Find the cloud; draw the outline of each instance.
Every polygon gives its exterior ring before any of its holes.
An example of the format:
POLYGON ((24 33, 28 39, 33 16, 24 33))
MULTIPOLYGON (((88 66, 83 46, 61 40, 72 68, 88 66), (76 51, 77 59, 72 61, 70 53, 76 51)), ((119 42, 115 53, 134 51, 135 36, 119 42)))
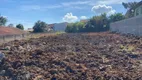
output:
POLYGON ((82 5, 87 4, 91 1, 87 0, 89 1, 85 0, 87 1, 76 1, 70 2, 66 2, 60 3, 64 6, 68 6, 77 5, 82 5))
POLYGON ((110 14, 114 14, 116 12, 111 6, 101 5, 96 5, 98 6, 94 6, 91 8, 93 9, 91 10, 97 14, 101 14, 105 13, 110 14))
POLYGON ((103 4, 107 5, 116 4, 122 4, 122 2, 128 2, 128 0, 101 0, 96 3, 98 4, 103 4))
POLYGON ((87 17, 85 16, 81 16, 80 19, 87 19, 87 17))
POLYGON ((43 10, 52 9, 61 8, 63 6, 57 5, 52 5, 46 6, 34 5, 26 5, 19 7, 22 8, 20 9, 25 11, 34 10, 43 10))
POLYGON ((31 10, 40 10, 42 8, 38 5, 23 5, 25 6, 21 6, 22 11, 23 10, 28 10, 26 11, 31 10))
POLYGON ((61 3, 63 6, 67 6, 80 5, 84 5, 82 6, 87 5, 91 5, 89 6, 100 4, 110 5, 115 4, 122 4, 122 2, 128 2, 130 0, 82 0, 78 1, 74 2, 76 1, 69 2, 65 2, 61 3))
POLYGON ((78 17, 73 15, 72 13, 68 13, 63 17, 63 21, 70 22, 74 22, 78 20, 78 17))

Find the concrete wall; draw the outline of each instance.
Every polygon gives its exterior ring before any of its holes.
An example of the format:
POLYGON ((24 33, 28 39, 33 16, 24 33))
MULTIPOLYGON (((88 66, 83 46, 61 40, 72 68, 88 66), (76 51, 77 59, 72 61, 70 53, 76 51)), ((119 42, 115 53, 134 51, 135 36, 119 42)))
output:
POLYGON ((57 31, 65 31, 66 27, 67 27, 67 23, 66 22, 64 23, 58 23, 54 24, 54 30, 57 31))
POLYGON ((0 43, 3 43, 15 40, 19 40, 24 39, 32 36, 30 35, 32 34, 21 34, 17 35, 0 35, 0 43))
POLYGON ((141 15, 139 16, 138 16, 131 18, 120 21, 113 23, 111 23, 110 27, 110 31, 124 34, 132 34, 140 36, 142 36, 142 15, 141 15))

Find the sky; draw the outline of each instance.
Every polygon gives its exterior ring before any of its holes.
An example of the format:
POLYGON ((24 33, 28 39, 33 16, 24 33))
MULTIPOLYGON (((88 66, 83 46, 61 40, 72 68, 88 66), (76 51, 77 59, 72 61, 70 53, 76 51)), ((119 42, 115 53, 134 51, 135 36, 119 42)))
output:
POLYGON ((12 24, 16 25, 19 24, 19 23, 24 25, 25 29, 30 28, 32 28, 37 21, 40 20, 45 22, 49 24, 53 23, 68 22, 74 22, 79 21, 83 19, 88 19, 92 17, 92 16, 99 15, 102 13, 106 13, 109 15, 119 12, 124 14, 126 13, 126 9, 122 6, 122 2, 131 2, 135 1, 139 2, 141 0, 0 0, 0 14, 8 19, 8 21, 7 25, 12 23, 12 24))

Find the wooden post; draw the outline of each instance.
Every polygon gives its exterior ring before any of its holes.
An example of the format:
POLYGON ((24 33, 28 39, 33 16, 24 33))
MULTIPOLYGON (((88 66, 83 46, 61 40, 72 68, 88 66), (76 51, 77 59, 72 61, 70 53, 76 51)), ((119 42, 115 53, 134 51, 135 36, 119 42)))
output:
POLYGON ((5 36, 3 36, 3 42, 5 42, 5 36))
POLYGON ((16 35, 14 35, 14 40, 16 40, 16 35))

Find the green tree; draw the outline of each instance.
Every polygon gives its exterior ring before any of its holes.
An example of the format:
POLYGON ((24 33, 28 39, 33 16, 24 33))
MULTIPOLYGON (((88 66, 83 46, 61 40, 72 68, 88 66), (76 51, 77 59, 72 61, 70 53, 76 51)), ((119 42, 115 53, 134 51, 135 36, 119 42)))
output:
POLYGON ((72 28, 73 30, 73 24, 75 23, 69 23, 66 28, 65 31, 65 32, 72 33, 73 32, 72 28))
POLYGON ((33 26, 34 32, 46 32, 47 30, 48 25, 44 22, 42 21, 37 21, 34 26, 34 28, 33 26))
POLYGON ((24 26, 22 24, 18 24, 17 26, 16 24, 16 28, 23 30, 24 30, 24 26))
POLYGON ((83 22, 77 22, 73 23, 69 23, 67 26, 65 31, 69 33, 72 33, 83 32, 85 27, 85 23, 83 22))
POLYGON ((7 22, 7 18, 0 15, 0 26, 5 26, 5 25, 7 22))
POLYGON ((109 18, 110 22, 114 22, 119 21, 125 19, 125 16, 121 13, 115 13, 117 14, 113 14, 109 16, 109 18))
POLYGON ((110 16, 106 16, 108 15, 105 13, 103 14, 102 14, 98 16, 93 16, 87 23, 79 22, 71 23, 67 25, 66 32, 72 33, 83 32, 99 32, 108 31, 110 26, 110 22, 114 22, 119 21, 125 19, 124 15, 120 13, 117 13, 110 16))
POLYGON ((85 27, 86 29, 85 28, 86 32, 98 32, 105 31, 109 30, 109 21, 106 14, 105 13, 99 16, 96 16, 92 17, 86 25, 85 27))

